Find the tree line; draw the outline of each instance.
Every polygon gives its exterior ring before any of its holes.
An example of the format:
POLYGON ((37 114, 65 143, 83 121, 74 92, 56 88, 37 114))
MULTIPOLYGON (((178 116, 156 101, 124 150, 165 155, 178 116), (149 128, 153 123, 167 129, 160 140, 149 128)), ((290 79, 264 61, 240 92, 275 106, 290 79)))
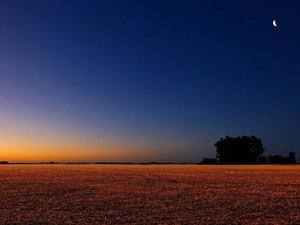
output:
POLYGON ((265 149, 260 138, 253 136, 231 137, 227 136, 221 139, 215 143, 216 151, 216 158, 205 158, 198 164, 260 164, 296 164, 296 154, 290 150, 289 154, 285 157, 280 155, 276 155, 262 156, 265 149))

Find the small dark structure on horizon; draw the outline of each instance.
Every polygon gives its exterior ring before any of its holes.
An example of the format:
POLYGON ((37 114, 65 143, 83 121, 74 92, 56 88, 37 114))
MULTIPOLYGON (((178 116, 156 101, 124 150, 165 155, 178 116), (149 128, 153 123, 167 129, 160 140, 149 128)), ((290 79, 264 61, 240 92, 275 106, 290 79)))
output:
POLYGON ((295 164, 296 162, 296 155, 295 153, 291 151, 287 157, 284 157, 280 155, 272 155, 268 156, 268 162, 271 164, 295 164))
POLYGON ((217 164, 217 160, 214 158, 204 158, 201 163, 200 161, 198 164, 209 165, 217 164))

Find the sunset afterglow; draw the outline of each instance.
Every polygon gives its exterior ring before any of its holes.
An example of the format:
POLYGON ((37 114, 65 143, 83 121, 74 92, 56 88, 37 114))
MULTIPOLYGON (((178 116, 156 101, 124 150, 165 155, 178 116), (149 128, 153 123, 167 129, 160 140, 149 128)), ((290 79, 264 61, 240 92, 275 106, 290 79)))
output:
POLYGON ((298 139, 300 107, 299 100, 299 48, 298 13, 297 8, 290 5, 259 3, 259 7, 242 1, 235 3, 233 7, 225 1, 156 1, 127 1, 1 1, 0 8, 0 160, 17 161, 158 161, 197 162, 204 157, 216 157, 214 143, 223 136, 254 135, 262 138, 267 154, 284 154, 288 151, 298 151, 300 147, 298 139), (280 25, 276 27, 271 23, 275 20, 280 25))

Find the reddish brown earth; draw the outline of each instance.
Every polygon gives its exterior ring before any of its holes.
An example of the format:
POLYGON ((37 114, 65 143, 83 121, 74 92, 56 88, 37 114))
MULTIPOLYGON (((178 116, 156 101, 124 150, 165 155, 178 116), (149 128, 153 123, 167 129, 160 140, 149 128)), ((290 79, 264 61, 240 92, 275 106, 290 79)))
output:
POLYGON ((80 165, 8 165, 0 167, 0 224, 159 224, 300 224, 300 166, 207 166, 185 165, 80 165))

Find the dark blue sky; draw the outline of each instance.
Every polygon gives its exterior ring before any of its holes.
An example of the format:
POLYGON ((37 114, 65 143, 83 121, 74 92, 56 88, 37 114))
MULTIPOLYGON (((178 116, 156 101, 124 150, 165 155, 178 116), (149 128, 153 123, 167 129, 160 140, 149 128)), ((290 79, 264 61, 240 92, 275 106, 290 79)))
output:
MULTIPOLYGON (((3 0, 0 4, 0 121, 33 121, 35 127, 49 136, 48 129, 69 133, 74 138, 79 136, 108 139, 120 143, 126 142, 149 147, 140 150, 156 152, 151 160, 199 161, 203 156, 215 156, 214 144, 221 136, 255 135, 261 138, 267 150, 266 154, 286 154, 290 149, 300 154, 300 144, 298 136, 300 132, 300 77, 300 16, 300 1, 223 1, 219 0, 191 1, 73 1, 33 1, 3 0), (272 26, 273 18, 277 20, 278 28, 272 26)), ((14 134, 21 125, 12 126, 7 124, 14 134)), ((148 160, 146 153, 137 160, 148 160)))

